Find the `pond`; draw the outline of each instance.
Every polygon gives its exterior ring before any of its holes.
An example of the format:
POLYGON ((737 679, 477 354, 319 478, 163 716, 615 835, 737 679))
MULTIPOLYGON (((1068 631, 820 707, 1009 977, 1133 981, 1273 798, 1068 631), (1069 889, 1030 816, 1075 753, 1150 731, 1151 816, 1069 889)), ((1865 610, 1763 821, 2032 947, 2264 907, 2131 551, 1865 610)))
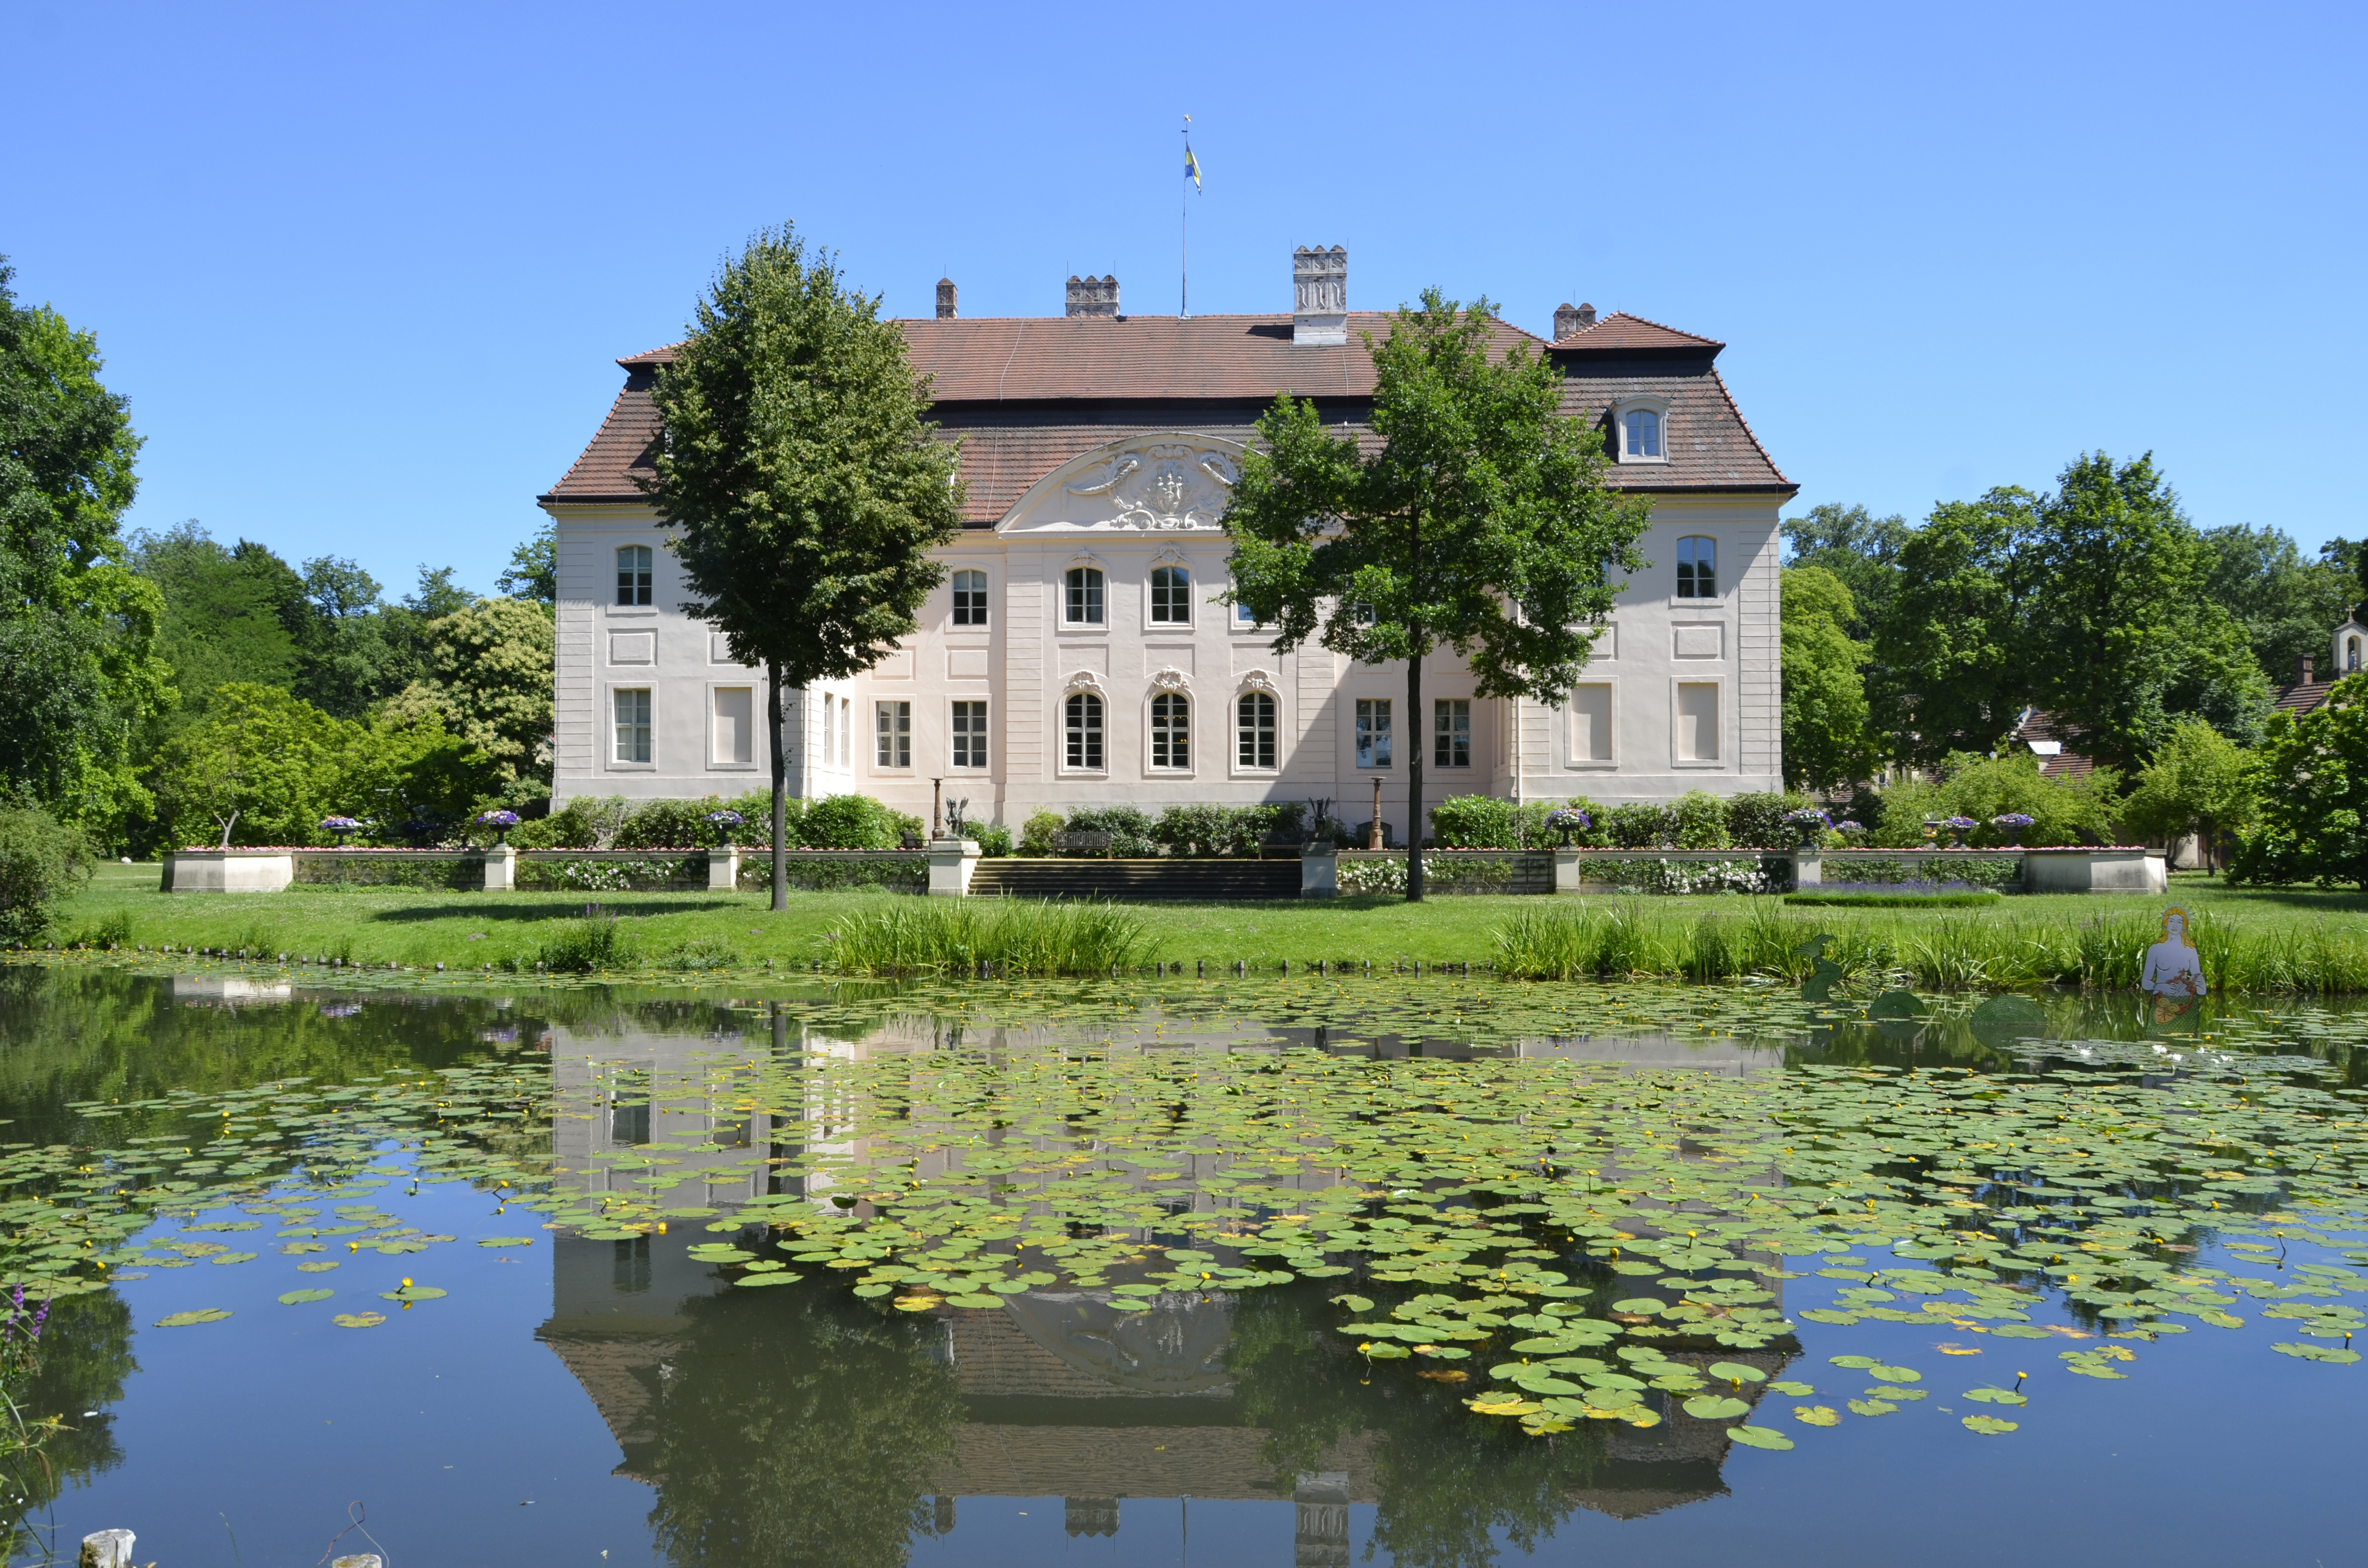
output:
POLYGON ((2125 998, 2044 997, 2005 1011, 1944 996, 1887 1019, 1776 987, 1530 986, 1439 974, 1191 983, 791 987, 762 994, 600 987, 291 986, 268 971, 93 961, 0 966, 0 1215, 28 1313, 49 1303, 36 1367, 11 1385, 29 1417, 63 1416, 42 1461, 17 1465, 14 1562, 69 1560, 85 1532, 133 1528, 142 1563, 314 1562, 329 1543, 400 1562, 750 1564, 1577 1562, 1619 1550, 1650 1562, 2353 1561, 2368 1162, 2358 1014, 2319 1006, 2202 1014, 2157 1028, 2125 998))

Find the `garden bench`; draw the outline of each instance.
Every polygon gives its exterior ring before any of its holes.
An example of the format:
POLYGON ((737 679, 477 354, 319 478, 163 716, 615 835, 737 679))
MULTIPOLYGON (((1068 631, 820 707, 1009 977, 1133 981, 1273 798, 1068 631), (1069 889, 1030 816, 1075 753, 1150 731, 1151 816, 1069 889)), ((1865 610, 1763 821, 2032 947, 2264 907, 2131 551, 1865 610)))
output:
POLYGON ((1114 835, 1107 831, 1062 831, 1053 835, 1053 843, 1056 853, 1109 854, 1114 842, 1114 835))

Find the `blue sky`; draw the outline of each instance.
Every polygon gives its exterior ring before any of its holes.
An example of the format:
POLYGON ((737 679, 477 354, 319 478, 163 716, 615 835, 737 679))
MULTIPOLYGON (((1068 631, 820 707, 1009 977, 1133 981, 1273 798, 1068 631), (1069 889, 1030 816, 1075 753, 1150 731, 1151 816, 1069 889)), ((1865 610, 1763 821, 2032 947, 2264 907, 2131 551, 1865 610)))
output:
POLYGON ((1287 311, 1293 244, 1346 244, 1352 306, 1388 307, 1435 283, 1542 331, 1561 300, 1626 311, 1726 341, 1722 370, 1800 496, 1908 513, 2002 483, 2044 484, 2079 450, 2155 451, 2200 523, 2274 523, 2307 544, 2365 532, 2361 469, 2362 11, 2355 6, 152 6, 7 0, 11 154, 0 228, 20 294, 94 330, 146 443, 135 527, 196 519, 295 557, 350 554, 397 590, 427 562, 483 590, 541 517, 532 505, 587 440, 619 384, 613 358, 674 337, 720 257, 761 224, 792 219, 897 313, 926 313, 941 272, 959 281, 964 314, 1057 313, 1069 272, 1115 272, 1130 312, 1177 309, 1180 115, 1190 112, 1208 188, 1191 203, 1194 310, 1287 311))

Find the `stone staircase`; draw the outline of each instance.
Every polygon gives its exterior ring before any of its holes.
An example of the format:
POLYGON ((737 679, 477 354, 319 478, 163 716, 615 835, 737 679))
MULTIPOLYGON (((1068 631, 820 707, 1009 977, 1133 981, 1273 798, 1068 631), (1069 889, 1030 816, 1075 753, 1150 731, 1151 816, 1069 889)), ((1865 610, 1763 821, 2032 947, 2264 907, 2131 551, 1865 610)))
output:
POLYGON ((1148 858, 995 858, 979 860, 971 888, 973 896, 1140 900, 1295 900, 1300 896, 1302 870, 1296 856, 1286 859, 1148 858))

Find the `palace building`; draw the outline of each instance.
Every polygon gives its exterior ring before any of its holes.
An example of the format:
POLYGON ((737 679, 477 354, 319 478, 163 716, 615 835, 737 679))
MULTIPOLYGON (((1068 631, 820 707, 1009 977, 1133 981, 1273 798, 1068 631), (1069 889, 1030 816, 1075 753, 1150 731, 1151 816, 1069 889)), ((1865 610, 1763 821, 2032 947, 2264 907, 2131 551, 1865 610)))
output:
MULTIPOLYGON (((1631 579, 1580 682, 1559 704, 1477 698, 1463 661, 1442 649, 1424 670, 1423 713, 1406 713, 1403 665, 1362 666, 1315 644, 1276 653, 1269 631, 1212 599, 1226 587, 1228 548, 1218 520, 1258 415, 1280 392, 1315 400, 1326 421, 1365 431, 1374 374, 1360 335, 1388 331, 1387 313, 1348 310, 1346 253, 1317 248, 1293 254, 1294 311, 1272 315, 1143 316, 1121 312, 1116 278, 1069 278, 1064 316, 963 319, 951 281, 940 281, 934 318, 902 321, 915 368, 933 377, 933 417, 960 447, 969 505, 962 536, 939 552, 949 573, 911 637, 865 675, 784 695, 785 755, 793 795, 861 792, 928 818, 935 779, 977 820, 1018 824, 1042 809, 1332 798, 1351 820, 1365 815, 1379 780, 1385 821, 1405 835, 1408 747, 1424 747, 1426 802, 1458 794, 1624 802, 1781 789, 1778 511, 1795 492, 1742 418, 1714 364, 1723 344, 1630 315, 1562 306, 1548 340, 1500 324, 1501 340, 1542 349, 1566 377, 1566 410, 1603 432, 1613 483, 1653 498, 1645 569, 1631 579)), ((626 383, 585 452, 540 503, 556 524, 558 578, 554 803, 583 795, 694 798, 760 788, 769 776, 763 674, 731 663, 720 634, 681 612, 682 584, 644 492, 658 423, 648 392, 669 348, 620 359, 626 383)))

